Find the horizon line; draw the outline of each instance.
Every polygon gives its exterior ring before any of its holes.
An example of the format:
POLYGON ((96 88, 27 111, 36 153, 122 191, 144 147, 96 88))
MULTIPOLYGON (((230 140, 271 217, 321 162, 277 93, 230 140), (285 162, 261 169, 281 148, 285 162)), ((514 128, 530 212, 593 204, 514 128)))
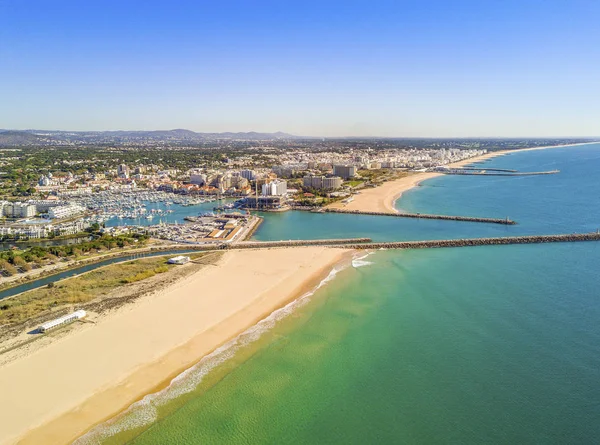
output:
POLYGON ((522 135, 516 136, 416 136, 388 136, 366 135, 327 136, 311 135, 299 135, 285 132, 280 130, 276 131, 258 131, 254 130, 242 131, 199 131, 182 128, 160 129, 138 129, 134 130, 128 129, 94 130, 74 130, 52 129, 37 129, 33 128, 21 129, 16 129, 0 129, 0 133, 12 131, 19 132, 52 132, 83 133, 88 132, 93 133, 116 132, 166 132, 183 130, 192 132, 198 134, 205 134, 246 133, 269 134, 273 135, 279 133, 298 138, 335 139, 441 139, 514 139, 518 138, 529 139, 561 139, 568 138, 591 139, 600 139, 600 135, 595 136, 587 135, 573 135, 551 136, 547 135, 527 136, 522 135))

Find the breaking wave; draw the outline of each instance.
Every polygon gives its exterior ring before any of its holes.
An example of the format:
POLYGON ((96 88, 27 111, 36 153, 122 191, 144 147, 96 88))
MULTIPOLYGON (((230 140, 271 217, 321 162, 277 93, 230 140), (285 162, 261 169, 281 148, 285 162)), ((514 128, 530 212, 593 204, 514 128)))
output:
POLYGON ((374 264, 374 263, 369 261, 365 261, 365 257, 366 258, 373 254, 375 252, 371 252, 364 255, 360 257, 352 259, 352 265, 355 269, 356 268, 367 266, 374 264))

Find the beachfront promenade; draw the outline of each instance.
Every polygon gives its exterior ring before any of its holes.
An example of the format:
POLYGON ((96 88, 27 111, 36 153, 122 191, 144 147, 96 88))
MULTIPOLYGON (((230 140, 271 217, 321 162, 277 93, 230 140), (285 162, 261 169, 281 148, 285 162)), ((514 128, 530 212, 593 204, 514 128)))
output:
POLYGON ((362 215, 384 216, 388 216, 404 218, 425 219, 446 220, 468 222, 487 223, 507 225, 516 225, 516 222, 507 218, 503 219, 495 218, 473 217, 430 214, 412 213, 402 213, 380 212, 365 211, 328 208, 323 211, 329 213, 357 214, 362 215))

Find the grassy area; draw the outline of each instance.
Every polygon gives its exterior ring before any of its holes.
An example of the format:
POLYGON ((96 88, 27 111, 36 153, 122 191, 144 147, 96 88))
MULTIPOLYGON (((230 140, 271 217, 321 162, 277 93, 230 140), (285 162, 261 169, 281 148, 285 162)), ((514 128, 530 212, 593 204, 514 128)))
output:
POLYGON ((379 170, 361 170, 358 172, 362 179, 372 185, 378 185, 385 182, 390 181, 401 178, 408 175, 408 173, 404 171, 400 171, 387 169, 383 169, 379 170))
POLYGON ((165 257, 136 260, 112 265, 95 270, 80 276, 60 281, 43 288, 33 290, 0 302, 0 327, 22 322, 30 318, 38 316, 52 310, 57 310, 70 305, 76 305, 89 302, 99 297, 105 296, 119 287, 130 283, 134 283, 164 273, 177 266, 167 265, 165 257))
POLYGON ((355 180, 350 180, 345 183, 345 185, 347 185, 351 187, 355 187, 360 184, 361 184, 366 180, 362 179, 353 179, 355 180))

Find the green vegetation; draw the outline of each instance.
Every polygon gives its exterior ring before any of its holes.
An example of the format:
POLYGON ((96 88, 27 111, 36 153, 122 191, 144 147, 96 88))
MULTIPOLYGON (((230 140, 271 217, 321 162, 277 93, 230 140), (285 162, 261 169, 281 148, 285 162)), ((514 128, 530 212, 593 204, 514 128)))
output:
MULTIPOLYGON (((363 181, 365 185, 372 184, 380 184, 387 181, 398 179, 407 175, 407 172, 400 172, 392 170, 386 169, 377 169, 373 170, 359 170, 358 173, 362 179, 356 179, 359 181, 363 181)), ((354 184, 354 180, 349 182, 354 184)))
POLYGON ((162 265, 153 269, 147 270, 140 272, 133 276, 122 279, 120 283, 127 284, 132 283, 146 279, 161 273, 167 272, 170 268, 166 265, 162 265))
POLYGON ((33 290, 3 301, 0 307, 0 326, 23 322, 28 319, 42 314, 48 311, 62 308, 71 305, 83 304, 108 294, 124 284, 133 283, 164 273, 177 266, 167 265, 164 257, 143 259, 112 265, 72 278, 60 281, 46 287, 33 290))
POLYGON ((348 181, 343 185, 347 185, 351 187, 355 187, 360 184, 364 183, 365 180, 363 179, 356 179, 348 181))
POLYGON ((85 255, 91 255, 118 248, 122 248, 133 245, 142 247, 147 240, 147 236, 137 235, 121 235, 119 236, 102 236, 94 240, 78 244, 59 246, 44 247, 36 246, 22 251, 16 250, 0 251, 0 274, 6 276, 12 276, 19 272, 25 272, 30 270, 35 267, 39 267, 65 260, 73 260, 85 255))
POLYGON ((328 205, 341 200, 344 198, 336 197, 331 197, 319 196, 309 197, 304 194, 299 195, 293 203, 293 204, 297 206, 310 207, 320 207, 328 205))

